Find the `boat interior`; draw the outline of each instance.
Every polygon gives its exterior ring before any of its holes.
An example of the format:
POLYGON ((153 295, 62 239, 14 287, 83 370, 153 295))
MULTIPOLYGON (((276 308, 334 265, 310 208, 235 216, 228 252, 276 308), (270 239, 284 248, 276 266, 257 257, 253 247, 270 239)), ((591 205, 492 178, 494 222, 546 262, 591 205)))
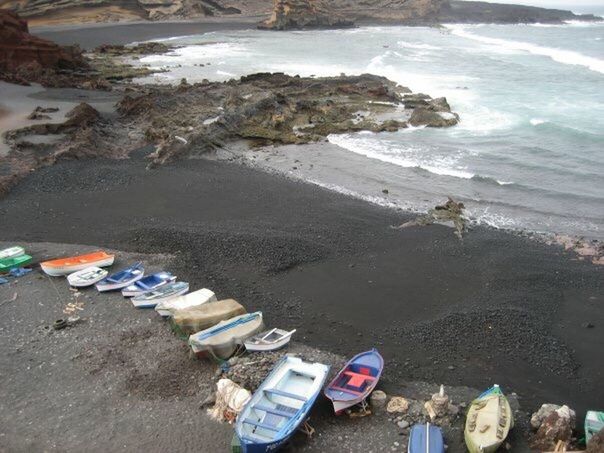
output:
POLYGON ((346 367, 346 369, 342 372, 334 383, 330 387, 330 389, 356 396, 362 395, 369 386, 376 380, 379 373, 378 369, 370 365, 354 363, 346 367))

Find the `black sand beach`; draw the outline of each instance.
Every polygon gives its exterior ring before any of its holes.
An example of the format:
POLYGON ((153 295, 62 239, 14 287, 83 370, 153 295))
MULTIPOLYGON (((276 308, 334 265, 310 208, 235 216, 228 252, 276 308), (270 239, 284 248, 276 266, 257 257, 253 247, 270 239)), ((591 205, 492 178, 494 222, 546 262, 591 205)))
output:
POLYGON ((602 380, 603 321, 601 268, 581 261, 559 249, 506 233, 477 227, 461 243, 448 228, 440 226, 391 230, 408 216, 302 183, 232 164, 205 160, 188 160, 147 172, 140 158, 123 161, 83 161, 62 163, 39 171, 20 183, 0 204, 2 240, 88 244, 142 253, 175 253, 175 271, 195 287, 207 287, 240 300, 251 310, 263 310, 268 324, 299 329, 298 341, 344 355, 375 346, 383 352, 393 379, 425 381, 484 388, 495 382, 519 394, 520 404, 529 412, 544 402, 568 403, 581 413, 603 398, 602 380))

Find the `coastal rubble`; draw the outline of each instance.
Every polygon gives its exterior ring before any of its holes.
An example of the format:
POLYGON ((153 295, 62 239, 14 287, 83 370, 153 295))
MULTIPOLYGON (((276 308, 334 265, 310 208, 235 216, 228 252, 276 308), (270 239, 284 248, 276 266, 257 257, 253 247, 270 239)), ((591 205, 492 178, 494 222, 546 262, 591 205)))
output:
POLYGON ((553 451, 560 441, 568 445, 572 442, 572 436, 576 421, 575 411, 566 406, 559 406, 552 404, 544 404, 537 412, 532 415, 530 421, 531 427, 537 431, 533 436, 531 442, 531 448, 540 451, 553 451))

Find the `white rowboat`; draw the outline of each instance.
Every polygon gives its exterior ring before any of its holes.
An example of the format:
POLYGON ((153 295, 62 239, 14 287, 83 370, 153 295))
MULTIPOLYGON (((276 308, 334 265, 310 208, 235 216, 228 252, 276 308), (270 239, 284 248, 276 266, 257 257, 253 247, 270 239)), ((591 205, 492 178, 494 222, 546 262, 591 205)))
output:
POLYGON ((6 249, 0 250, 0 260, 2 259, 13 258, 23 255, 25 253, 25 249, 22 247, 18 246, 14 246, 6 249))
POLYGON ((245 346, 248 351, 270 351, 279 349, 288 344, 292 336, 296 331, 295 329, 291 331, 287 331, 275 328, 259 334, 247 339, 244 343, 245 346))
POLYGON ((108 271, 95 266, 92 266, 87 268, 80 271, 75 272, 67 276, 68 283, 73 287, 86 287, 91 286, 105 278, 108 274, 108 271))
POLYGON ((134 306, 138 308, 154 308, 159 303, 184 294, 188 292, 189 288, 189 284, 186 282, 173 282, 160 287, 155 290, 141 294, 131 299, 134 306))

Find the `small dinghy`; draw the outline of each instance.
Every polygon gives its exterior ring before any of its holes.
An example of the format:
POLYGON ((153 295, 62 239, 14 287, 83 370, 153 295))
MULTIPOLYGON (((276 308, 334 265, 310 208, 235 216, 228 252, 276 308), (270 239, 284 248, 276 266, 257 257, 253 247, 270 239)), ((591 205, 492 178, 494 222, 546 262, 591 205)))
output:
POLYGON ((230 358, 243 343, 248 338, 258 333, 264 328, 262 312, 256 312, 254 313, 241 315, 221 322, 211 328, 195 333, 189 337, 189 344, 196 355, 200 358, 206 357, 208 354, 218 359, 223 360, 230 358))
POLYGON ((295 432, 298 428, 307 418, 326 379, 329 369, 328 365, 304 362, 299 358, 286 356, 276 366, 254 394, 237 419, 235 430, 240 440, 242 453, 261 453, 278 450, 295 432))
POLYGON ((495 385, 486 391, 471 403, 467 416, 464 434, 467 447, 470 453, 494 453, 504 441, 514 424, 512 412, 508 400, 502 392, 498 385, 495 385))
POLYGON ((210 302, 214 302, 217 300, 214 292, 205 288, 159 303, 156 305, 155 309, 161 316, 165 317, 172 316, 177 311, 202 305, 210 302))
POLYGON ((0 273, 8 272, 12 269, 18 268, 26 265, 30 263, 32 259, 32 257, 28 255, 23 254, 15 257, 0 259, 0 273))
POLYGON ((176 280, 177 277, 168 272, 160 272, 153 274, 144 277, 132 284, 122 289, 122 295, 125 297, 133 297, 152 291, 176 280))
POLYGON ((108 271, 97 267, 93 266, 76 272, 68 275, 67 278, 69 284, 73 287, 86 287, 91 286, 105 278, 108 274, 108 271))
POLYGON ((88 254, 52 260, 40 263, 42 269, 47 275, 54 276, 64 276, 92 266, 101 267, 111 266, 113 264, 115 256, 102 251, 98 251, 88 254))
POLYGON ((248 351, 270 351, 279 349, 288 344, 292 336, 296 331, 295 329, 291 331, 286 331, 275 327, 274 329, 264 332, 247 339, 244 343, 245 346, 248 351))
POLYGON ((0 250, 0 260, 2 260, 10 258, 15 258, 17 257, 25 254, 25 249, 22 247, 18 246, 14 246, 14 247, 7 248, 2 250, 0 250))
POLYGON ((185 282, 172 282, 159 287, 155 290, 141 294, 131 299, 134 306, 138 308, 154 308, 159 303, 184 294, 188 292, 189 288, 189 283, 185 282))
POLYGON ((445 453, 444 441, 441 429, 437 426, 427 423, 424 425, 416 424, 411 428, 408 445, 408 453, 445 453))
POLYGON ((246 309, 234 299, 227 299, 207 304, 200 305, 180 310, 176 310, 172 312, 172 316, 169 321, 172 329, 174 333, 183 339, 187 339, 191 335, 195 333, 209 328, 223 321, 246 313, 246 309))
POLYGON ((327 398, 331 400, 336 414, 340 414, 344 410, 355 405, 363 402, 375 388, 382 374, 384 362, 382 357, 375 348, 369 351, 361 353, 353 357, 340 371, 327 387, 324 393, 327 398))
POLYGON ((133 265, 107 277, 96 284, 96 287, 99 292, 111 291, 121 289, 141 279, 144 275, 144 269, 142 262, 138 262, 133 265))

